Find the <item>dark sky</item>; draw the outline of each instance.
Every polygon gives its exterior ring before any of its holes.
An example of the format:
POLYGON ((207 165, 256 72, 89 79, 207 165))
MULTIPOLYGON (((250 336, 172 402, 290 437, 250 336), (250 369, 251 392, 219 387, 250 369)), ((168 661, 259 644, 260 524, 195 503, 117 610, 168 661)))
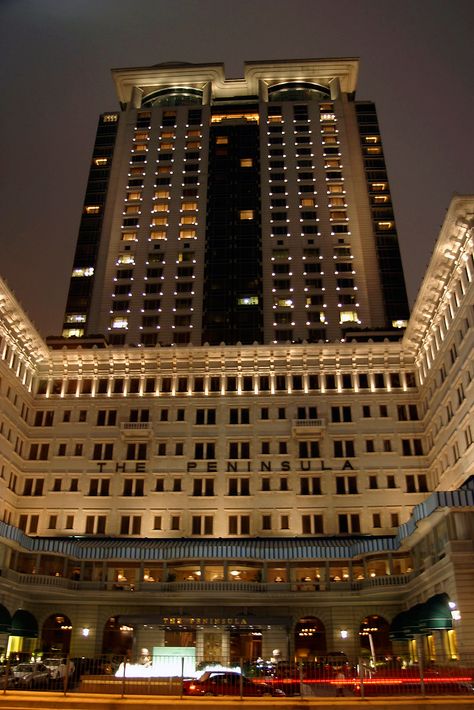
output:
POLYGON ((168 61, 225 62, 227 77, 242 77, 244 61, 294 58, 361 57, 357 98, 376 101, 391 185, 410 300, 414 299, 452 195, 474 193, 472 135, 474 109, 473 54, 474 0, 1 0, 0 5, 0 94, 1 190, 0 273, 7 281, 42 334, 59 334, 98 115, 118 108, 110 68, 144 66, 168 61))

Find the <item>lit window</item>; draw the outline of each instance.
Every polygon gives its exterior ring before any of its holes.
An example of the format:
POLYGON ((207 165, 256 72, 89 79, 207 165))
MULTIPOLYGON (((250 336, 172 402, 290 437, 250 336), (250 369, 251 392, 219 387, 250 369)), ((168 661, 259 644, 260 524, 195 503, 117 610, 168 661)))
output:
POLYGON ((111 327, 115 329, 124 329, 128 328, 128 318, 121 316, 112 319, 111 327))
POLYGON ((181 223, 182 225, 189 224, 197 224, 197 217, 194 215, 190 215, 188 216, 183 216, 181 219, 181 223))
POLYGON ((242 119, 248 122, 252 122, 259 123, 259 114, 254 112, 251 110, 243 110, 239 112, 216 114, 212 115, 211 120, 212 124, 227 120, 235 120, 242 119))
POLYGON ((187 135, 186 136, 187 138, 196 137, 200 137, 201 135, 201 133, 199 129, 191 129, 187 131, 187 135))
POLYGON ((199 141, 188 141, 186 144, 186 148, 189 149, 198 149, 202 146, 201 145, 199 141))
POLYGON ((134 144, 133 152, 144 152, 148 150, 148 148, 147 144, 141 143, 136 143, 138 144, 134 144))
POLYGON ((166 239, 168 233, 164 230, 153 230, 150 234, 150 240, 157 240, 166 239))
POLYGON ((153 206, 153 212, 169 212, 169 207, 168 203, 155 203, 153 206))
POLYGON ((367 143, 376 144, 374 143, 379 143, 380 139, 380 137, 378 136, 366 136, 365 138, 365 142, 367 143))
POLYGON ((268 116, 268 123, 281 123, 282 121, 282 116, 280 115, 275 115, 273 116, 268 116))
POLYGON ((382 221, 377 223, 378 228, 382 230, 388 230, 393 229, 394 225, 394 222, 390 221, 382 221))
POLYGON ((304 197, 306 198, 301 198, 300 202, 300 206, 303 207, 314 207, 316 206, 315 202, 315 198, 310 198, 304 197))
POLYGON ((121 237, 122 241, 137 241, 137 232, 123 232, 121 237))
POLYGON ((137 141, 141 141, 148 140, 149 138, 149 132, 147 131, 136 131, 134 136, 134 140, 137 141))
POLYGON ((122 254, 124 255, 119 255, 116 262, 117 265, 126 264, 130 264, 134 265, 135 264, 135 260, 133 255, 129 254, 122 254))
POLYGON ((160 137, 162 139, 167 139, 174 138, 174 132, 172 131, 162 131, 160 137))
POLYGON ((251 158, 242 158, 240 161, 240 167, 245 168, 252 167, 253 165, 253 159, 251 158))
POLYGON ((373 197, 373 201, 376 203, 385 203, 389 201, 390 199, 388 195, 376 195, 373 197))
POLYGON ((89 277, 94 275, 94 268, 92 267, 84 267, 82 268, 78 268, 74 269, 72 273, 72 277, 89 277))
POLYGON ((154 193, 153 198, 156 199, 166 199, 170 197, 170 191, 168 190, 156 190, 154 193))
POLYGON ((191 238, 196 238, 196 230, 194 229, 181 229, 179 233, 179 237, 180 239, 191 238))
POLYGON ((108 160, 107 158, 95 158, 94 160, 94 164, 97 166, 104 166, 107 164, 108 160))
POLYGON ((68 338, 71 337, 83 337, 85 331, 81 328, 66 328, 68 329, 63 329, 62 333, 62 337, 68 338))
POLYGON ((228 137, 226 136, 217 136, 216 139, 216 144, 228 144, 228 137))
POLYGON ((169 150, 173 149, 173 143, 169 142, 161 142, 159 146, 159 149, 162 150, 169 150))
POLYGON ((329 185, 328 186, 328 192, 331 194, 341 194, 344 192, 342 184, 331 184, 329 185))
POLYGON ((141 199, 141 192, 137 191, 131 191, 126 193, 126 199, 129 201, 136 201, 141 199))
POLYGON ((399 319, 401 320, 396 320, 392 321, 392 327, 395 328, 406 328, 407 326, 407 320, 403 320, 399 319))
POLYGON ((254 211, 252 210, 241 210, 239 213, 240 220, 253 220, 254 218, 254 211))
POLYGON ((66 323, 85 323, 86 321, 86 315, 84 314, 74 314, 70 315, 66 315, 66 323))
POLYGON ((88 214, 98 214, 100 210, 100 206, 94 205, 90 205, 92 206, 86 206, 85 209, 85 213, 88 214))
POLYGON ((152 226, 167 225, 167 217, 154 217, 151 221, 152 226))
POLYGON ((275 301, 275 305, 282 307, 291 307, 293 304, 293 300, 291 299, 276 299, 275 301))
POLYGON ((244 306, 251 305, 258 305, 259 300, 257 296, 246 296, 248 297, 243 297, 238 299, 238 305, 246 305, 244 306))
POLYGON ((372 183, 371 187, 373 191, 383 191, 387 189, 387 184, 383 182, 379 182, 375 183, 372 183))
POLYGON ((140 206, 138 205, 129 205, 125 207, 125 214, 129 215, 131 214, 135 214, 135 215, 140 213, 140 206))
POLYGON ((367 154, 373 155, 376 154, 381 154, 382 152, 381 147, 379 146, 370 146, 365 149, 367 154))
POLYGON ((183 202, 181 207, 182 211, 193 211, 198 209, 198 206, 197 202, 183 202))
POLYGON ((107 123, 110 122, 117 122, 118 118, 118 115, 116 114, 104 114, 103 117, 103 122, 107 123))
POLYGON ((357 312, 353 311, 341 311, 340 314, 340 323, 349 322, 357 322, 358 320, 358 316, 357 312))

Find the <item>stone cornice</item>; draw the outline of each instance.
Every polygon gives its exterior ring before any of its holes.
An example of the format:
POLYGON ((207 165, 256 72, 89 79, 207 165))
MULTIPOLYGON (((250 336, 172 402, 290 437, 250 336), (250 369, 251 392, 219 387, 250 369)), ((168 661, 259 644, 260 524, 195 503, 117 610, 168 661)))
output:
POLYGON ((331 59, 312 59, 272 61, 253 61, 245 63, 244 78, 226 78, 224 64, 165 64, 148 67, 111 69, 119 100, 124 105, 132 99, 133 88, 137 87, 147 94, 164 87, 181 86, 203 89, 208 82, 212 83, 213 96, 221 98, 243 95, 258 95, 260 80, 270 86, 285 81, 312 81, 329 87, 334 80, 339 79, 342 92, 355 92, 358 72, 358 58, 333 58, 331 59))
POLYGON ((431 258, 430 263, 418 294, 403 340, 403 346, 418 356, 431 337, 445 310, 450 297, 452 284, 458 277, 469 254, 474 252, 474 196, 460 196, 453 198, 449 207, 431 258))
POLYGON ((8 287, 5 281, 0 278, 0 334, 3 334, 9 343, 30 367, 34 368, 40 363, 48 361, 50 353, 44 341, 8 287))

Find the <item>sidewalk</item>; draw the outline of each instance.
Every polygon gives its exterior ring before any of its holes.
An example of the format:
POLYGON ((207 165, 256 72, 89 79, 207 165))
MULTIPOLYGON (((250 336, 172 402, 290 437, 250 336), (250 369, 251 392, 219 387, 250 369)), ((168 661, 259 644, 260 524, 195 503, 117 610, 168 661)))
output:
POLYGON ((372 710, 426 710, 431 707, 437 710, 474 710, 474 698, 445 697, 425 698, 383 698, 364 700, 349 698, 316 699, 312 698, 246 698, 242 700, 238 698, 207 697, 197 698, 162 697, 156 696, 135 696, 124 698, 107 695, 88 695, 73 693, 64 696, 56 693, 21 691, 7 691, 6 695, 0 694, 0 710, 156 710, 176 710, 176 707, 193 709, 217 710, 243 705, 248 710, 275 709, 275 705, 284 710, 308 710, 313 708, 319 710, 332 710, 339 707, 343 710, 361 710, 366 707, 372 710))

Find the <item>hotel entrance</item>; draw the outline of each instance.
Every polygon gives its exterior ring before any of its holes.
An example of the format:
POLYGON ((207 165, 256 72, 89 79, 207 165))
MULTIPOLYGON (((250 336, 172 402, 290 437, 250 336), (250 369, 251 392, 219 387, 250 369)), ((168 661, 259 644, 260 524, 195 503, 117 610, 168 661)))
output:
POLYGON ((262 657, 262 631, 257 629, 249 630, 231 629, 229 633, 230 649, 230 664, 239 663, 243 659, 253 661, 262 657))

